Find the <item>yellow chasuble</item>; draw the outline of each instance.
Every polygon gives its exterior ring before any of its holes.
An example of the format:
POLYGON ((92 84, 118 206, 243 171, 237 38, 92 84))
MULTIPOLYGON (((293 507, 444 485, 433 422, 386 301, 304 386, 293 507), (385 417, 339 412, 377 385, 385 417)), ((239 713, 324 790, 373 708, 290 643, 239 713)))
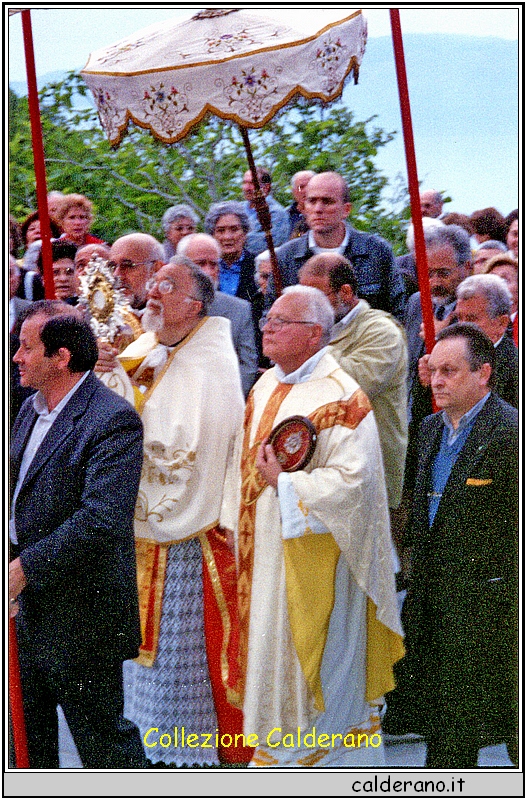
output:
MULTIPOLYGON (((268 370, 252 390, 247 407, 241 459, 241 490, 237 531, 239 576, 240 651, 245 693, 244 710, 246 735, 252 732, 264 737, 278 725, 285 731, 302 729, 325 708, 320 672, 335 596, 335 575, 339 558, 344 558, 354 583, 365 596, 364 616, 367 635, 363 651, 366 673, 364 695, 354 706, 356 718, 349 720, 350 725, 362 723, 369 714, 365 705, 393 687, 392 664, 403 655, 402 636, 396 600, 388 510, 378 435, 368 400, 355 381, 340 369, 332 356, 323 354, 308 381, 293 384, 279 383, 274 370, 268 370), (287 475, 288 495, 286 500, 263 482, 254 464, 258 445, 280 421, 297 413, 311 418, 319 435, 313 459, 304 470, 287 475), (295 538, 281 538, 290 518, 294 520, 295 538)), ((232 510, 224 506, 225 525, 232 524, 232 510)))

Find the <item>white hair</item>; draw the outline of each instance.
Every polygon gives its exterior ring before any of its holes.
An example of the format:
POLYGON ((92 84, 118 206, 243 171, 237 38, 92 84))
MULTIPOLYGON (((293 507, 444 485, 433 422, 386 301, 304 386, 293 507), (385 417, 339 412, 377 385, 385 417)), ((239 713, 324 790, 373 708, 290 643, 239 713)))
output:
POLYGON ((220 244, 215 238, 205 233, 193 233, 182 238, 177 245, 176 252, 179 255, 186 255, 189 247, 193 242, 200 243, 198 242, 209 244, 215 248, 219 257, 221 257, 222 251, 220 244))
MULTIPOLYGON (((444 223, 440 219, 434 218, 425 217, 422 218, 423 230, 426 231, 430 229, 435 228, 446 227, 444 223)), ((414 227, 413 223, 410 223, 407 233, 406 240, 406 244, 408 248, 409 252, 414 252, 414 227)))
POLYGON ((295 295, 299 296, 305 301, 306 315, 313 322, 321 326, 323 331, 322 347, 329 343, 334 322, 334 311, 326 295, 321 291, 313 287, 301 285, 287 286, 283 291, 283 295, 295 295))
POLYGON ((456 291, 457 300, 468 300, 479 295, 485 299, 489 318, 493 319, 505 314, 509 315, 512 303, 512 296, 505 280, 498 275, 488 274, 478 274, 467 277, 459 284, 456 291))
POLYGON ((259 267, 262 262, 269 261, 271 260, 270 251, 266 250, 261 253, 255 256, 254 260, 255 266, 257 269, 259 267))

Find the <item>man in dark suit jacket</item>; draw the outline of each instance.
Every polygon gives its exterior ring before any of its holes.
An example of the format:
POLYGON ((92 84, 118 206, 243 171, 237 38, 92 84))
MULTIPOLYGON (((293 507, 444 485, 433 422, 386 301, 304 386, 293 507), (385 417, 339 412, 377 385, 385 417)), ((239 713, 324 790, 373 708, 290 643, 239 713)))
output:
POLYGON ((388 710, 382 724, 385 733, 420 732, 426 739, 428 768, 475 768, 480 747, 506 741, 511 759, 517 761, 517 665, 518 451, 518 412, 491 392, 494 349, 491 340, 475 325, 460 322, 442 330, 429 360, 434 398, 441 411, 425 419, 420 430, 419 454, 409 541, 412 548, 411 573, 403 613, 406 655, 396 668, 397 686, 387 697, 388 710))
POLYGON ((30 768, 58 768, 58 734, 57 703, 62 707, 85 768, 143 768, 147 766, 138 729, 123 716, 122 660, 137 657, 140 637, 133 530, 133 516, 142 463, 142 423, 132 407, 96 379, 92 371, 97 359, 97 342, 88 324, 71 315, 72 309, 55 300, 33 303, 21 328, 19 349, 15 356, 23 385, 39 390, 24 403, 13 428, 11 455, 13 499, 10 524, 11 560, 9 571, 10 614, 16 618, 30 768))
MULTIPOLYGON (((403 281, 398 272, 390 245, 379 236, 358 231, 347 222, 352 206, 349 197, 349 189, 346 182, 338 173, 326 172, 314 176, 309 182, 306 189, 305 214, 310 229, 308 233, 284 243, 276 252, 283 286, 298 284, 298 273, 303 264, 314 255, 323 251, 337 252, 352 263, 358 282, 358 297, 368 301, 371 306, 391 313, 402 321, 406 299, 403 281)), ((270 308, 275 298, 274 282, 271 277, 266 296, 266 309, 270 308)))

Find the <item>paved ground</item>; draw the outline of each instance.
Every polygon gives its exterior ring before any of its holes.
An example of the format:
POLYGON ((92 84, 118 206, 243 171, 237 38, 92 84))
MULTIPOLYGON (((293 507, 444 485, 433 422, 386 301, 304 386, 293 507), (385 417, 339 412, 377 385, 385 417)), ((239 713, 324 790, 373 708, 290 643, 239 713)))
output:
MULTIPOLYGON (((426 745, 420 740, 402 741, 400 737, 385 737, 387 767, 424 767, 426 752, 426 745)), ((66 722, 59 706, 60 761, 61 768, 67 769, 76 768, 83 768, 66 722)), ((505 745, 483 748, 479 755, 478 766, 484 768, 494 768, 512 767, 505 745)))

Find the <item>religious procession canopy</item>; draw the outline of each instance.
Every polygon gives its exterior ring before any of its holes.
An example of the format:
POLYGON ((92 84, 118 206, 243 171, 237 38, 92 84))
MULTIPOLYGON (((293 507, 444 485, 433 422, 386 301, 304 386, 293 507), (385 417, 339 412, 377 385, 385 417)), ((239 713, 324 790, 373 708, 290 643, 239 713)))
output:
POLYGON ((102 125, 111 143, 118 145, 130 121, 151 131, 159 139, 170 143, 180 139, 209 112, 244 127, 257 128, 265 124, 296 95, 329 103, 341 94, 346 77, 351 74, 357 79, 367 37, 367 26, 360 10, 326 9, 322 23, 305 11, 265 9, 273 18, 264 17, 256 8, 248 12, 235 9, 207 9, 182 22, 180 18, 153 25, 111 46, 92 53, 81 74, 94 95, 102 125))

